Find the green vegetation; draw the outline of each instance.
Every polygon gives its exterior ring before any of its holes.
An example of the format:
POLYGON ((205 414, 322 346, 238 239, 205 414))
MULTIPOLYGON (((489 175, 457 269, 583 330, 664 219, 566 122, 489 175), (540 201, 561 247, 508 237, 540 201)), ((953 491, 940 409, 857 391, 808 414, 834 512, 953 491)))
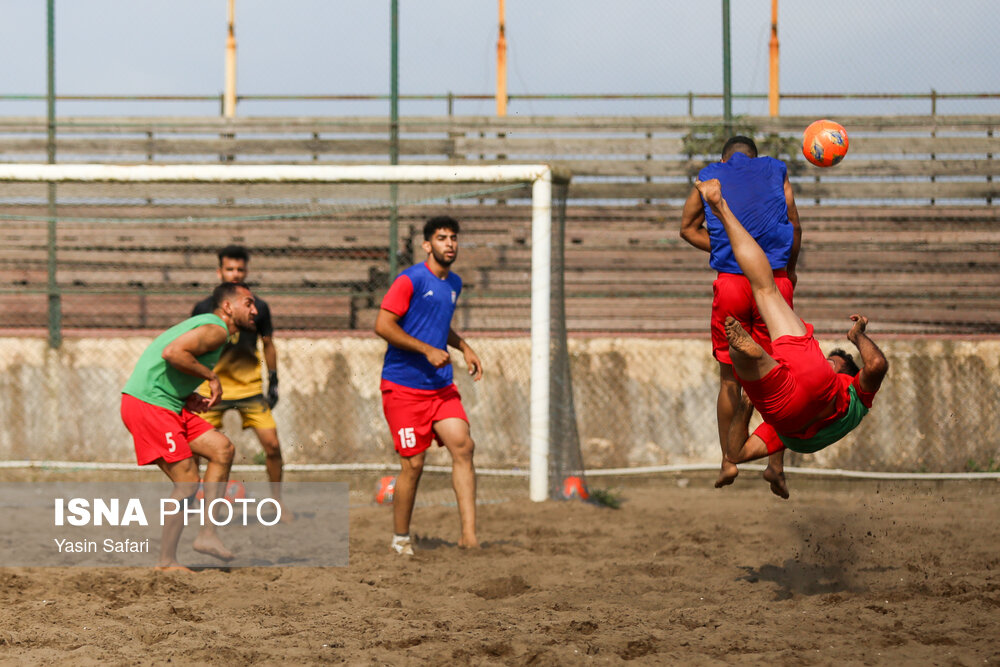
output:
POLYGON ((623 501, 621 495, 609 489, 591 489, 589 492, 590 500, 596 504, 613 509, 619 509, 623 501))
POLYGON ((986 472, 993 473, 1000 472, 1000 462, 990 458, 986 464, 982 466, 977 462, 971 458, 967 460, 965 467, 967 472, 986 472))

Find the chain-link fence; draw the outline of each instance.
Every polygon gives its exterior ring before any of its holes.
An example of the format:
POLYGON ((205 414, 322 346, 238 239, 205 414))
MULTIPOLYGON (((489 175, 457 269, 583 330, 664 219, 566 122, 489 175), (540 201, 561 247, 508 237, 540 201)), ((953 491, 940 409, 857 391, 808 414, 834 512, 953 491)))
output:
MULTIPOLYGON (((1000 343, 996 340, 886 339, 873 332, 890 362, 890 372, 870 414, 850 437, 814 456, 791 455, 789 461, 800 465, 882 471, 945 472, 994 469, 1000 457, 1000 428, 995 414, 1000 394, 1000 343)), ((718 391, 717 368, 707 340, 602 337, 571 340, 570 354, 576 412, 584 463, 591 468, 710 464, 719 460, 714 400, 718 391)), ((43 338, 5 338, 0 349, 0 391, 7 416, 0 434, 0 451, 7 460, 131 461, 132 445, 118 418, 118 395, 138 355, 150 340, 146 335, 103 338, 68 338, 58 351, 49 349, 43 338)), ((390 437, 382 416, 378 383, 384 344, 373 337, 333 336, 306 338, 281 330, 275 333, 281 371, 281 400, 274 412, 288 463, 390 463, 394 460, 390 437)), ((528 381, 530 350, 526 336, 497 337, 475 332, 464 332, 484 362, 487 375, 479 384, 468 380, 459 364, 455 377, 477 441, 477 461, 482 467, 527 468, 529 460, 528 381)), ((259 446, 252 432, 241 432, 238 415, 228 412, 222 428, 237 442, 239 464, 259 459, 259 446)), ((447 456, 435 448, 428 463, 446 464, 447 456)), ((825 350, 844 342, 824 339, 825 350)))
MULTIPOLYGON (((377 389, 384 344, 370 333, 388 279, 390 209, 362 203, 347 211, 328 191, 283 192, 281 210, 263 206, 268 188, 183 191, 173 184, 164 192, 127 188, 125 196, 104 185, 77 190, 61 186, 54 220, 55 246, 49 247, 50 218, 37 192, 7 194, 3 233, 4 307, 1 390, 6 418, 0 449, 10 459, 130 460, 131 446, 117 416, 117 395, 150 336, 185 318, 216 283, 217 249, 232 242, 251 251, 250 282, 273 311, 283 395, 275 413, 289 462, 372 463, 393 460, 377 389), (45 335, 51 316, 48 266, 52 256, 63 343, 50 349, 45 335)), ((949 471, 990 468, 1000 457, 996 415, 1000 370, 995 295, 1000 246, 993 207, 864 209, 812 207, 803 216, 805 232, 797 300, 799 311, 817 326, 824 347, 849 347, 844 338, 850 312, 863 311, 872 318, 871 333, 890 359, 891 373, 864 425, 845 442, 807 460, 813 464, 874 470, 949 471)), ((574 400, 555 406, 574 410, 585 466, 599 467, 710 463, 718 458, 715 407, 719 373, 707 337, 712 275, 704 254, 679 242, 677 208, 603 208, 591 205, 567 209, 562 279, 574 400)), ((403 189, 396 219, 400 268, 421 259, 421 223, 432 214, 450 212, 464 224, 457 270, 466 283, 454 324, 473 343, 487 367, 486 381, 475 385, 456 372, 479 446, 478 461, 485 466, 528 466, 529 345, 531 222, 523 193, 515 189, 474 193, 471 200, 403 189)), ((258 445, 231 414, 224 424, 247 461, 258 457, 258 445)))

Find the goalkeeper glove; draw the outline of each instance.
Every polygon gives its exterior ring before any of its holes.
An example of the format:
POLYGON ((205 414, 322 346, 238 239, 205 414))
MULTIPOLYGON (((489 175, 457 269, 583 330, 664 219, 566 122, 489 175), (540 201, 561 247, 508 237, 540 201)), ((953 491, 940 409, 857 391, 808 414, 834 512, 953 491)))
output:
POLYGON ((267 401, 269 407, 273 409, 276 405, 279 399, 278 388, 278 379, 276 369, 269 372, 268 378, 267 401))

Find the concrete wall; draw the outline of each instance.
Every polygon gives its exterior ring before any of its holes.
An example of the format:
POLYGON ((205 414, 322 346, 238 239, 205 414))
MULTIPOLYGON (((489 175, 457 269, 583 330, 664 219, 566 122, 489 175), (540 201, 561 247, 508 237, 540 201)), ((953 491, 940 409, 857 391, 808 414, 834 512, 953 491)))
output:
MULTIPOLYGON (((706 340, 628 338, 573 339, 570 348, 575 400, 584 460, 589 468, 718 462, 715 408, 718 369, 706 340)), ((863 425, 844 441, 814 456, 790 458, 793 463, 858 469, 951 471, 964 470, 970 460, 981 466, 1000 457, 1000 340, 956 341, 923 339, 881 341, 891 364, 890 376, 863 425)), ((119 392, 149 338, 67 339, 60 350, 52 352, 41 338, 0 338, 0 459, 134 462, 131 440, 119 417, 119 392)), ((373 338, 293 339, 279 338, 281 400, 275 411, 286 460, 299 463, 393 462, 394 456, 381 409, 378 381, 384 344, 373 338)), ((484 361, 486 376, 474 385, 459 367, 456 374, 477 443, 477 463, 482 467, 528 467, 528 341, 524 338, 472 338, 473 344, 484 361)), ((224 426, 239 448, 238 462, 247 462, 260 450, 251 432, 241 433, 236 413, 228 413, 224 426)), ((430 463, 447 463, 447 456, 438 450, 430 463)), ((830 339, 823 348, 850 344, 830 339)))

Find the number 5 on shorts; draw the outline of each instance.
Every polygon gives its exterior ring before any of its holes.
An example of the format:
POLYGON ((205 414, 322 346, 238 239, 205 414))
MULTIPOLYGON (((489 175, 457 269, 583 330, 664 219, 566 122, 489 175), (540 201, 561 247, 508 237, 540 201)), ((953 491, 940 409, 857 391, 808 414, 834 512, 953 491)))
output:
POLYGON ((176 452, 176 443, 173 438, 173 432, 165 432, 165 439, 169 446, 167 451, 171 453, 176 452))
POLYGON ((398 434, 401 448, 403 449, 416 447, 416 439, 413 426, 399 429, 398 434))

